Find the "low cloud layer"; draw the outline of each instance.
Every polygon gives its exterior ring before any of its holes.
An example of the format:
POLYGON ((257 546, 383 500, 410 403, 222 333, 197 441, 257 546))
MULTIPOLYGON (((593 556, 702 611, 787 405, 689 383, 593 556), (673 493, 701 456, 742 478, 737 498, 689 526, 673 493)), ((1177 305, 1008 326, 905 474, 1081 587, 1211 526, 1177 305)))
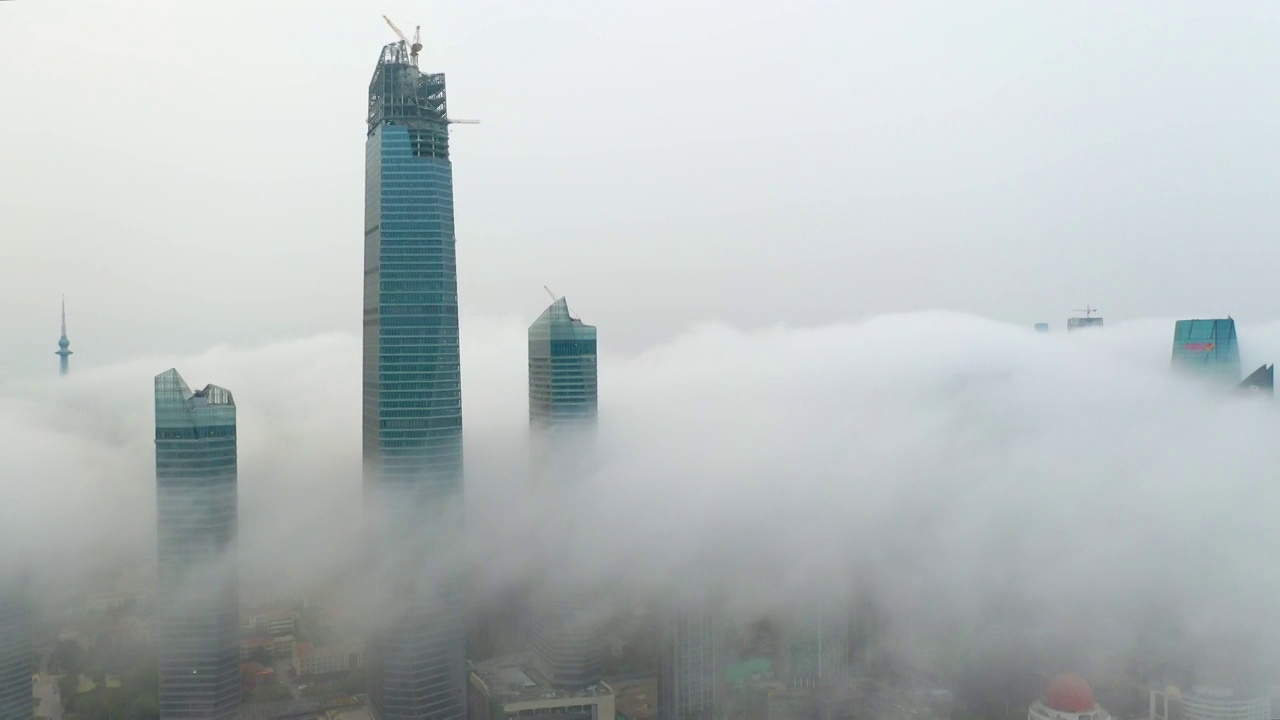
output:
MULTIPOLYGON (((769 612, 825 596, 872 592, 887 610, 898 641, 927 653, 945 652, 961 638, 1033 639, 1122 650, 1155 607, 1171 608, 1193 634, 1211 638, 1247 633, 1278 640, 1272 609, 1280 604, 1280 540, 1275 520, 1280 501, 1280 419, 1275 406, 1169 375, 1170 320, 1118 324, 1100 332, 1042 334, 969 316, 926 313, 879 317, 860 324, 743 332, 716 324, 694 328, 670 343, 627 357, 609 354, 610 328, 601 328, 599 472, 561 493, 528 492, 525 323, 506 317, 463 321, 463 371, 470 547, 456 549, 478 571, 481 592, 496 592, 544 571, 537 541, 542 523, 560 517, 579 551, 556 566, 557 579, 657 596, 675 584, 713 582, 744 612, 769 612)), ((216 347, 197 357, 151 358, 0 389, 0 441, 10 469, 1 502, 7 513, 5 544, 42 566, 86 574, 100 558, 154 553, 153 374, 176 366, 194 388, 212 382, 233 390, 239 413, 242 587, 246 598, 360 581, 355 561, 360 522, 360 347, 356 337, 328 335, 255 348, 216 347)), ((1280 325, 1239 326, 1246 371, 1280 356, 1280 325)))

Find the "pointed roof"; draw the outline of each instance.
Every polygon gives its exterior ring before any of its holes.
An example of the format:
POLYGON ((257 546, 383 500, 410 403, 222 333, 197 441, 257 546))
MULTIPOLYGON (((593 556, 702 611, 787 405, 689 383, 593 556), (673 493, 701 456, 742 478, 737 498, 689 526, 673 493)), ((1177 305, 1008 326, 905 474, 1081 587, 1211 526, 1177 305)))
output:
POLYGON ((235 402, 230 390, 211 384, 193 392, 180 374, 174 367, 155 376, 155 418, 157 427, 180 428, 191 428, 235 424, 235 402))
POLYGON ((530 337, 580 338, 594 337, 596 330, 595 326, 584 324, 581 319, 572 316, 568 307, 566 297, 561 297, 554 300, 540 315, 529 328, 530 337))

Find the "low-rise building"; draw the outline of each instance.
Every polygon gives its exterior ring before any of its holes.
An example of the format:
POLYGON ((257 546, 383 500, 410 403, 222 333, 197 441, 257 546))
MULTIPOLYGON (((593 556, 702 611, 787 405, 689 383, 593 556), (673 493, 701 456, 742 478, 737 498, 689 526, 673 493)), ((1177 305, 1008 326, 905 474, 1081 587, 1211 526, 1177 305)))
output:
POLYGON ((657 678, 648 678, 640 680, 610 683, 614 691, 616 716, 619 720, 654 720, 658 715, 658 683, 657 678))
POLYGON ((273 656, 275 648, 275 639, 270 636, 256 636, 254 637, 242 638, 240 644, 240 656, 241 662, 247 662, 255 653, 264 652, 269 656, 273 656))
POLYGON ((470 664, 468 720, 511 720, 535 716, 540 720, 616 720, 616 706, 613 688, 603 681, 581 689, 560 689, 552 687, 533 667, 531 653, 524 652, 470 664))
POLYGON ((278 659, 288 659, 292 658, 296 644, 296 638, 292 635, 284 635, 274 638, 274 647, 273 656, 278 659))
POLYGON ((326 646, 314 646, 310 643, 302 642, 295 645, 293 653, 293 669, 297 676, 320 675, 355 670, 363 667, 363 654, 360 646, 350 643, 326 646))

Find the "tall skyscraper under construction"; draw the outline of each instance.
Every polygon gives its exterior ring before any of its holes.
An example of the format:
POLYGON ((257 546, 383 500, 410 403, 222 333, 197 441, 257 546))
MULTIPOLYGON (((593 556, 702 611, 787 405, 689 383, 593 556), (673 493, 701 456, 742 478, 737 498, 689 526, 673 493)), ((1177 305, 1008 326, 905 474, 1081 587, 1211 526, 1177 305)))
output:
POLYGON ((384 720, 404 718, 461 719, 466 716, 466 608, 463 590, 463 459, 458 308, 452 181, 444 75, 418 70, 419 41, 401 41, 383 46, 370 82, 367 124, 364 241, 363 389, 363 452, 367 537, 377 570, 370 595, 378 601, 380 626, 373 631, 367 643, 368 689, 373 710, 384 720))
MULTIPOLYGON (((529 407, 531 442, 535 480, 546 493, 572 495, 575 484, 593 469, 595 460, 594 438, 598 408, 597 383, 597 329, 572 316, 564 298, 556 298, 528 329, 529 407)), ((532 639, 534 666, 552 686, 567 688, 586 687, 600 680, 603 660, 602 609, 597 603, 598 594, 585 587, 574 587, 551 576, 549 584, 536 594, 532 639)), ((555 569, 575 575, 572 568, 566 569, 564 559, 574 557, 573 537, 557 533, 558 527, 545 525, 555 569)))
POLYGON ((236 717, 241 698, 237 548, 237 461, 236 406, 230 391, 212 384, 192 392, 175 368, 155 376, 155 419, 158 575, 159 603, 157 625, 160 718, 214 720, 236 717))
POLYGON ((33 657, 27 599, 21 582, 17 582, 10 572, 0 579, 0 608, 0 720, 30 720, 34 716, 31 671, 33 657))

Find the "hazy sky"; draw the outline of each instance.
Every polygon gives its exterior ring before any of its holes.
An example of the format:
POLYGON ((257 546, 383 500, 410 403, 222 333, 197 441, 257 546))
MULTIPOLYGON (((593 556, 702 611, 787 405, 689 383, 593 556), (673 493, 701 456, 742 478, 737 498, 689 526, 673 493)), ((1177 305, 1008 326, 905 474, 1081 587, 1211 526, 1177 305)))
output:
POLYGON ((378 15, 424 29, 424 68, 448 72, 451 114, 484 123, 453 129, 460 292, 464 316, 537 316, 548 284, 601 330, 602 347, 635 353, 698 322, 720 320, 741 328, 840 322, 888 311, 946 308, 1027 324, 1062 319, 1086 302, 1101 306, 1108 318, 1226 315, 1262 321, 1280 315, 1274 288, 1277 222, 1271 199, 1280 171, 1276 45, 1280 10, 1274 3, 950 2, 475 0, 465 2, 230 0, 217 6, 166 1, 19 0, 0 4, 0 182, 0 242, 7 271, 0 286, 0 362, 11 374, 53 370, 59 293, 67 293, 77 369, 163 352, 193 353, 218 343, 245 345, 359 328, 365 89, 380 46, 394 38, 378 15))

